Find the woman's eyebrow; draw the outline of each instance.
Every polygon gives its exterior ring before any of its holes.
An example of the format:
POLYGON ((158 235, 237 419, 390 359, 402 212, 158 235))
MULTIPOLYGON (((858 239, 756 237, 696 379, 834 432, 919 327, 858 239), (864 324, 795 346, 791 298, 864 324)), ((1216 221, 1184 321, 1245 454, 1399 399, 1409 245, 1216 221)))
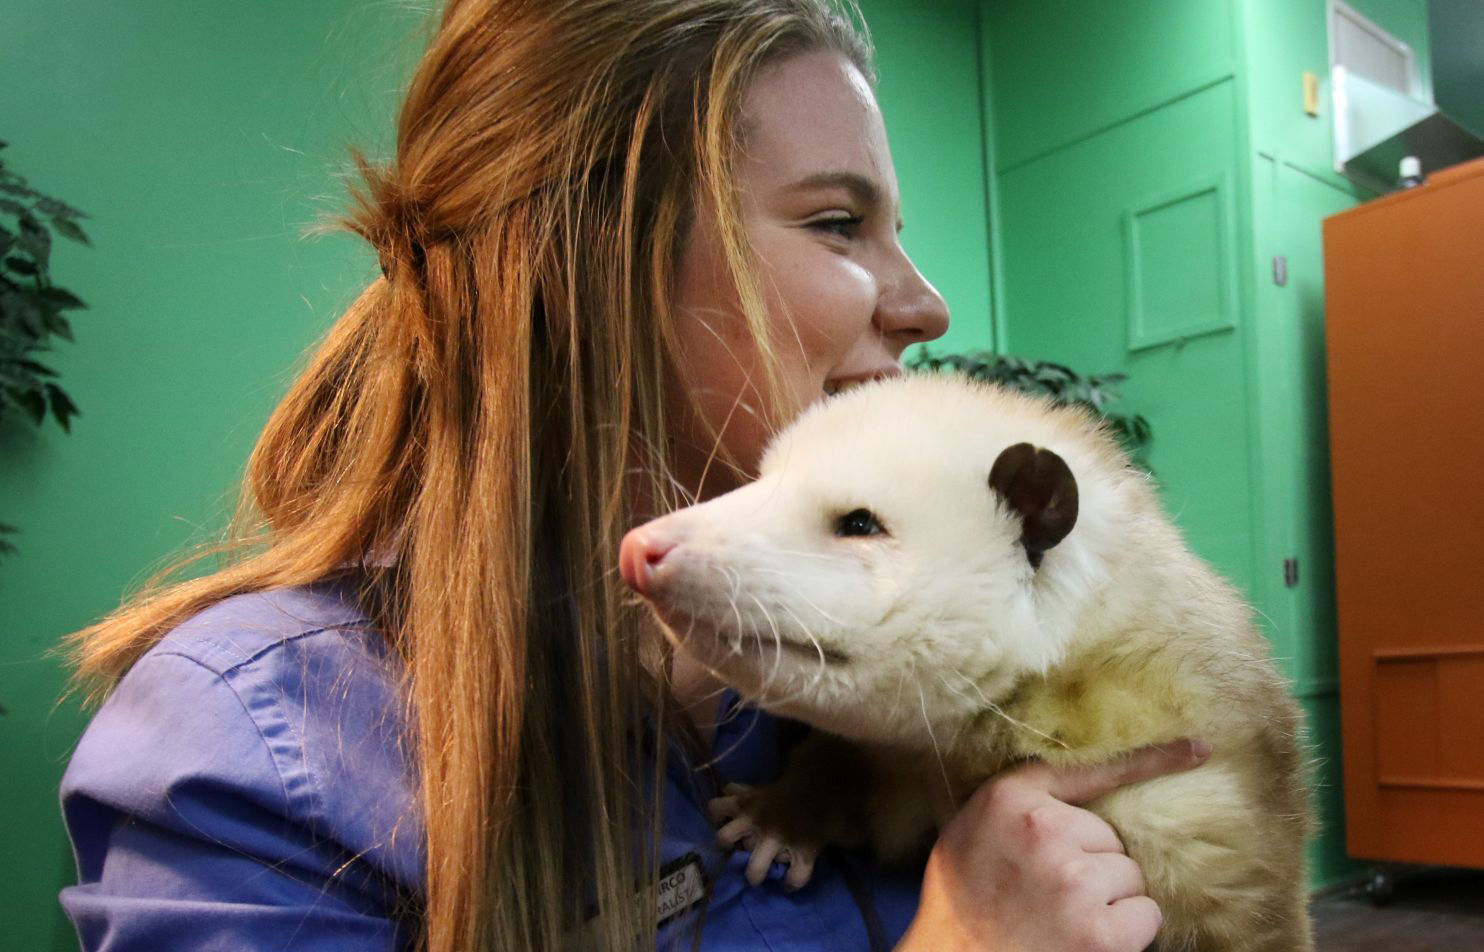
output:
POLYGON ((846 171, 828 171, 811 174, 787 186, 785 190, 791 192, 798 192, 829 187, 843 188, 849 192, 855 200, 865 205, 878 205, 882 198, 882 190, 876 182, 860 174, 846 171))

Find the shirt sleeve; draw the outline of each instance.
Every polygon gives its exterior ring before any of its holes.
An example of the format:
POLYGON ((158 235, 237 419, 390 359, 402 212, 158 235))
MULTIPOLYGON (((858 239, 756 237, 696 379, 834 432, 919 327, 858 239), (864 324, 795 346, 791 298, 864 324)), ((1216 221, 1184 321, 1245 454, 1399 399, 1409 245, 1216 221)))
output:
POLYGON ((186 655, 154 651, 135 664, 80 740, 62 785, 62 806, 77 859, 80 884, 63 890, 60 901, 77 928, 83 952, 149 952, 255 950, 401 950, 412 936, 410 922, 397 917, 404 904, 404 889, 364 859, 365 850, 338 840, 317 821, 332 794, 316 787, 313 776, 286 771, 280 751, 301 743, 302 720, 262 717, 263 692, 245 698, 223 674, 186 655))

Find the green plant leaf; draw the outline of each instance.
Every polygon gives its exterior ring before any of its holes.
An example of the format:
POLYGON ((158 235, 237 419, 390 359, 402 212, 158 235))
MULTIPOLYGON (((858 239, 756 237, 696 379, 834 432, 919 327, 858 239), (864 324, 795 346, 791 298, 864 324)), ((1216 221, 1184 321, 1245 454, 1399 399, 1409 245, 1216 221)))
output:
POLYGON ((88 306, 80 299, 66 289, 54 286, 41 289, 38 293, 38 297, 49 305, 59 310, 70 309, 84 309, 88 306))
POLYGON ((976 351, 969 354, 934 355, 928 348, 921 348, 907 365, 909 369, 924 372, 955 372, 976 380, 989 381, 1014 390, 1049 398, 1058 403, 1080 407, 1102 420, 1109 431, 1133 455, 1151 440, 1152 434, 1149 424, 1142 416, 1121 414, 1109 409, 1120 399, 1116 387, 1128 378, 1121 372, 1083 376, 1065 365, 984 351, 976 351))
POLYGON ((86 304, 72 292, 51 283, 50 257, 54 244, 53 233, 88 246, 91 239, 77 222, 88 214, 63 201, 37 192, 25 179, 0 163, 0 415, 17 409, 40 426, 49 414, 66 432, 80 410, 57 381, 57 372, 33 358, 49 350, 53 338, 73 340, 72 325, 63 312, 86 308, 86 304))
POLYGON ((81 244, 91 246, 91 241, 82 228, 72 221, 66 218, 57 217, 52 219, 50 223, 59 234, 81 244))
POLYGON ((25 293, 7 294, 8 318, 13 327, 23 332, 28 340, 27 347, 36 347, 45 333, 45 318, 44 309, 34 295, 25 293))
POLYGON ((45 270, 48 265, 52 239, 49 231, 33 219, 22 219, 20 223, 20 233, 18 237, 18 241, 22 248, 26 250, 41 269, 45 270))
POLYGON ((75 340, 69 321, 57 311, 46 312, 45 318, 46 330, 70 342, 74 342, 75 340))
POLYGON ((35 209, 40 213, 55 218, 61 218, 65 219, 90 217, 86 213, 59 200, 43 196, 35 203, 35 209))
POLYGON ((53 417, 55 418, 64 431, 70 432, 70 422, 71 418, 81 413, 67 394, 58 385, 47 383, 45 387, 53 417))
POLYGON ((59 376, 57 372, 33 360, 27 359, 22 359, 14 362, 20 367, 39 377, 50 377, 54 378, 59 376))
POLYGON ((15 398, 18 405, 31 419, 33 423, 39 426, 45 418, 47 407, 45 396, 41 390, 29 390, 17 392, 12 394, 15 398))

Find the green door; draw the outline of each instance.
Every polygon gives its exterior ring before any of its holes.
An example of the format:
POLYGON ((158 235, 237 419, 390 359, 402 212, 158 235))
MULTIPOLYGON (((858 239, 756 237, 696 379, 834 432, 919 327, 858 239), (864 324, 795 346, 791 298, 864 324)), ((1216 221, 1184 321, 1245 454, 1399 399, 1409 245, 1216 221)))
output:
POLYGON ((1127 404, 1150 419, 1155 438, 1148 455, 1169 511, 1196 551, 1248 592, 1252 591, 1254 547, 1250 403, 1239 279, 1238 115, 1233 81, 1229 78, 1004 172, 999 176, 1007 352, 1059 361, 1085 372, 1125 370, 1127 404))

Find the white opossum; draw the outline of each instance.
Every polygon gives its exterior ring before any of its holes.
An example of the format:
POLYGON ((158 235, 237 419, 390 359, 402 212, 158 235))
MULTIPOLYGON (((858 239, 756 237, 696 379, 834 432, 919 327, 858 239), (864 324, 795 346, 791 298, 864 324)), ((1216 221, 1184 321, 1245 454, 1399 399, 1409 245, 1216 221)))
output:
POLYGON ((812 850, 834 842, 868 842, 885 861, 926 850, 939 824, 984 778, 1029 757, 1058 765, 1102 762, 1145 745, 1199 736, 1215 751, 1202 767, 1124 787, 1087 805, 1116 829, 1165 916, 1154 950, 1305 952, 1313 948, 1306 901, 1303 846, 1309 823, 1300 713, 1238 594, 1190 552, 1160 510, 1150 484, 1089 415, 1040 400, 955 379, 914 375, 860 386, 813 407, 771 443, 753 484, 638 527, 625 540, 621 557, 625 579, 649 600, 677 643, 762 707, 824 729, 799 746, 779 782, 742 795, 743 823, 783 838, 806 878, 812 850))

